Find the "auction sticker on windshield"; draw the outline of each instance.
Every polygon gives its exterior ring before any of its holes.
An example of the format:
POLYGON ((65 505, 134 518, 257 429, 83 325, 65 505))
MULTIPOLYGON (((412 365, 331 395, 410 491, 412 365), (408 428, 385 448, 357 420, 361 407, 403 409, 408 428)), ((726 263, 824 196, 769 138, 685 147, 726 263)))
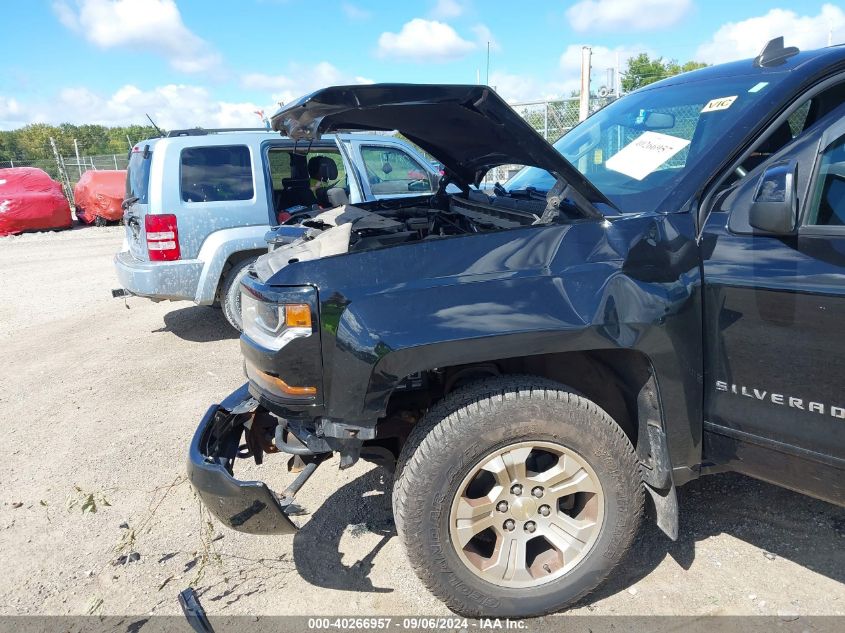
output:
POLYGON ((736 94, 733 96, 723 97, 711 100, 702 108, 701 113, 705 113, 710 112, 724 110, 730 108, 737 98, 736 94))
POLYGON ((646 131, 606 161, 606 167, 640 181, 655 171, 664 163, 688 145, 690 141, 686 139, 651 131, 646 131))

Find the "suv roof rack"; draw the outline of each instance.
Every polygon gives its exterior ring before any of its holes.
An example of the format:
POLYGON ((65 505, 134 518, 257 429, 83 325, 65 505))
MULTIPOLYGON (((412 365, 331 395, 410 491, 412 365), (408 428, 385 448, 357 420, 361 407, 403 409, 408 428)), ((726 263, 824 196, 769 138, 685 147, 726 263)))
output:
POLYGON ((234 127, 232 128, 197 128, 177 129, 168 131, 166 137, 193 136, 201 136, 215 133, 226 132, 238 132, 242 131, 263 132, 272 132, 274 131, 263 127, 244 127, 240 128, 234 127))
POLYGON ((783 63, 790 57, 794 56, 800 52, 797 47, 784 47, 784 37, 780 36, 770 40, 754 60, 754 67, 767 67, 779 65, 783 63))

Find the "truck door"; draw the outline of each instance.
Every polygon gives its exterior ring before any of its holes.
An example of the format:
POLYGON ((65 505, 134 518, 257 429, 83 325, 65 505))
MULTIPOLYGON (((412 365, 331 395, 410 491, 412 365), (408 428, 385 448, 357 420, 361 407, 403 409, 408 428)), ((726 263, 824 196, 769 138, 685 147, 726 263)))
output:
POLYGON ((705 418, 704 458, 781 485, 839 503, 845 501, 845 339, 841 333, 845 319, 845 106, 841 106, 758 165, 716 200, 702 231, 703 248, 705 343, 705 418))
POLYGON ((430 164, 426 165, 422 156, 414 157, 409 149, 397 143, 386 141, 361 140, 354 143, 362 177, 365 194, 372 199, 412 197, 434 193, 437 188, 439 176, 430 164))

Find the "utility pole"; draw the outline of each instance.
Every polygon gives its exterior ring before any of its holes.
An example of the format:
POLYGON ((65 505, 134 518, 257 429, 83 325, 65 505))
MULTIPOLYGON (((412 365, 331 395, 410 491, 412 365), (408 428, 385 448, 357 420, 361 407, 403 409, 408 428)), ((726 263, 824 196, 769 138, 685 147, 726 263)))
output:
POLYGON ((80 158, 77 139, 74 139, 74 145, 77 164, 80 180, 82 177, 82 167, 81 163, 80 158))
POLYGON ((489 81, 490 59, 490 43, 488 40, 487 45, 487 52, 486 75, 486 79, 485 84, 489 86, 489 81))
POLYGON ((614 87, 613 85, 614 97, 617 98, 621 97, 621 83, 620 62, 620 58, 618 50, 615 56, 614 87))
POLYGON ((579 104, 579 121, 585 120, 589 114, 590 86, 591 58, 591 47, 587 46, 582 46, 581 74, 581 86, 579 104))

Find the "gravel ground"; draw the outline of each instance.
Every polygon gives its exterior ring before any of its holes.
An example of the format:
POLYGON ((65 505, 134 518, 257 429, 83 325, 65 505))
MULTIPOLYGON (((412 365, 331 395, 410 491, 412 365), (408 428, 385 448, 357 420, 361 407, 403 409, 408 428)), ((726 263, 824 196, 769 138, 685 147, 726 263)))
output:
MULTIPOLYGON (((298 497, 310 513, 296 537, 257 537, 226 530, 204 514, 183 475, 187 445, 204 410, 243 383, 238 343, 218 310, 181 303, 154 303, 139 299, 113 300, 108 291, 117 284, 110 260, 121 244, 121 228, 89 228, 0 239, 0 409, 4 413, 0 436, 5 456, 0 507, 0 549, 4 563, 0 581, 0 614, 179 614, 176 593, 190 583, 196 587, 209 614, 444 614, 447 610, 424 589, 410 570, 394 534, 389 501, 389 477, 364 463, 342 472, 328 462, 298 497)), ((845 614, 845 510, 737 475, 721 475, 694 482, 681 490, 681 540, 673 544, 648 524, 627 561, 604 587, 570 612, 586 614, 729 614, 768 615, 845 614)), ((279 490, 289 478, 282 459, 270 457, 266 466, 247 469, 279 490)))

